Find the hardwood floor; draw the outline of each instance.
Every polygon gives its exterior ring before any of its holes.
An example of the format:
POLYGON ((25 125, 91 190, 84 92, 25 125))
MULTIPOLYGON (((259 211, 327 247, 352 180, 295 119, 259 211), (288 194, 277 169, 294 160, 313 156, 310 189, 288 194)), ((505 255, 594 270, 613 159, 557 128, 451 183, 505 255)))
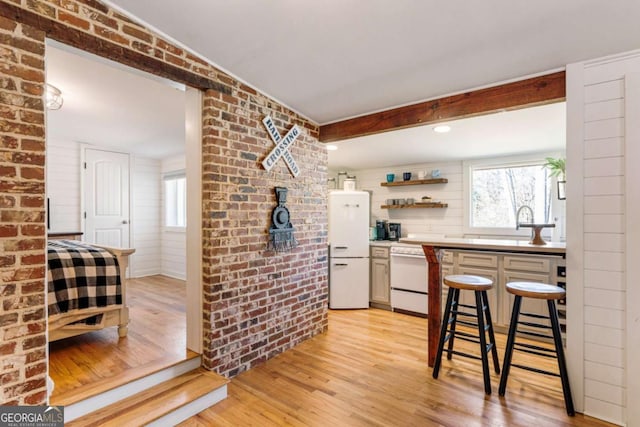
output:
MULTIPOLYGON (((559 379, 531 373, 516 368, 512 368, 505 398, 498 396, 499 375, 492 374, 493 393, 489 397, 484 394, 480 361, 454 356, 452 361, 444 360, 439 379, 434 381, 426 361, 427 320, 377 309, 330 311, 328 332, 305 342, 257 367, 234 378, 228 386, 228 398, 180 424, 184 427, 207 426, 421 426, 606 426, 610 424, 580 415, 571 418, 566 415, 559 379)), ((506 337, 498 333, 498 345, 501 365, 506 337)), ((552 370, 554 360, 540 364, 552 370)), ((457 341, 456 348, 463 343, 473 349, 474 344, 457 341)), ((526 356, 518 361, 526 362, 526 356)))
POLYGON ((127 337, 119 339, 116 328, 110 328, 50 343, 49 347, 50 375, 56 384, 51 400, 51 404, 68 405, 86 397, 128 382, 165 367, 194 356, 193 352, 186 350, 186 313, 185 309, 186 293, 185 282, 163 276, 151 276, 138 279, 129 279, 127 297, 130 310, 130 323, 127 337))

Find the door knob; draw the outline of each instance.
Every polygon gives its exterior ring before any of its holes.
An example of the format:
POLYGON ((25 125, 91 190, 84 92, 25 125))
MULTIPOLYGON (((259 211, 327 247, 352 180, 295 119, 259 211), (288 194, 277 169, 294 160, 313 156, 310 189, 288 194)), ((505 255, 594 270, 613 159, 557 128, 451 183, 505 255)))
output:
POLYGON ((129 223, 129 221, 128 220, 124 220, 123 219, 122 224, 126 224, 125 225, 129 223))

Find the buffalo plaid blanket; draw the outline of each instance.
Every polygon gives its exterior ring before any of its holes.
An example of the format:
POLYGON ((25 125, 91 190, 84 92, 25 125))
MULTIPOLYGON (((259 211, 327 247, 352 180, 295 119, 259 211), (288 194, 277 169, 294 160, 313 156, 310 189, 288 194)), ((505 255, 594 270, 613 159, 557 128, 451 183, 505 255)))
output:
POLYGON ((104 249, 97 248, 81 242, 68 240, 50 240, 48 244, 48 315, 53 315, 77 309, 100 307, 122 303, 121 285, 117 258, 104 249))

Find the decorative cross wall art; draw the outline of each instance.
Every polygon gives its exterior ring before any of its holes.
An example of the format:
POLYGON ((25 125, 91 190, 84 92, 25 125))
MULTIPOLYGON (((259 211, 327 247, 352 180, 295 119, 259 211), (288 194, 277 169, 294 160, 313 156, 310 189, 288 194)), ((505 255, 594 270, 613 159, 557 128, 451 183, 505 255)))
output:
POLYGON ((267 156, 262 163, 263 167, 268 171, 270 171, 278 160, 283 157, 290 171, 294 177, 298 176, 300 171, 295 161, 291 155, 288 149, 294 142, 301 133, 297 125, 294 125, 284 137, 281 136, 270 116, 266 116, 262 121, 270 137, 276 146, 274 148, 267 156))

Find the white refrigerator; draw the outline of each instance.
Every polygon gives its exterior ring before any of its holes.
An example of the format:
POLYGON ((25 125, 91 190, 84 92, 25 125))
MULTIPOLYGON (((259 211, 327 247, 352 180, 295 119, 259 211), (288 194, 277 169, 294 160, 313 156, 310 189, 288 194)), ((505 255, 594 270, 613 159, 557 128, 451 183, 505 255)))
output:
POLYGON ((336 190, 329 193, 329 215, 329 309, 346 309, 369 308, 369 221, 369 193, 361 191, 346 191, 336 190))

